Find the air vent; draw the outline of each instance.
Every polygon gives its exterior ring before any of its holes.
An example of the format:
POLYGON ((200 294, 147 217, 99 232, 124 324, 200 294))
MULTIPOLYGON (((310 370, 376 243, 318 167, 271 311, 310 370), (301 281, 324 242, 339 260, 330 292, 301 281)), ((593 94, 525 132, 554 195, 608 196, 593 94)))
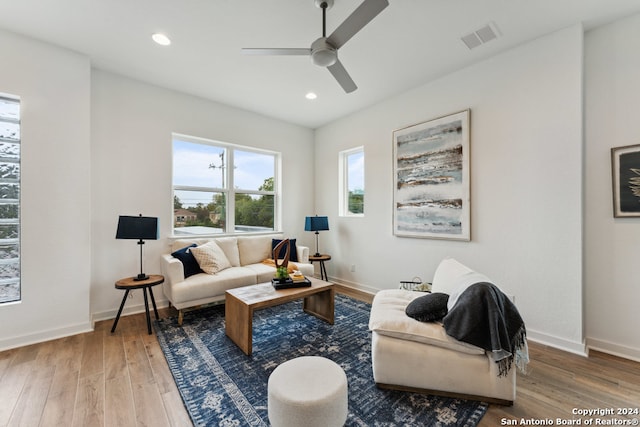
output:
POLYGON ((470 50, 475 48, 479 46, 492 40, 497 39, 500 33, 495 23, 491 22, 485 26, 471 33, 460 38, 464 43, 470 50))

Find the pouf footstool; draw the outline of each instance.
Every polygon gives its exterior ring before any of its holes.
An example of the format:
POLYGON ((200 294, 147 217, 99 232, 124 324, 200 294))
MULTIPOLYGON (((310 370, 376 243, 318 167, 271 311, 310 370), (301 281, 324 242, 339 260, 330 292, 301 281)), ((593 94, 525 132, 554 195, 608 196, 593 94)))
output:
POLYGON ((348 386, 346 374, 338 364, 326 358, 315 356, 303 356, 285 362, 278 366, 271 374, 268 380, 268 418, 273 427, 339 427, 344 425, 348 414, 348 386))

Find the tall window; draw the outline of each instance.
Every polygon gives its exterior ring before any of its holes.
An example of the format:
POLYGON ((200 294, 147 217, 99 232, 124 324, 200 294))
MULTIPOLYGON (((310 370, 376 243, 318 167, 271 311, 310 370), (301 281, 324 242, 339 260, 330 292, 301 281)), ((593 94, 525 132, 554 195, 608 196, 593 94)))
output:
POLYGON ((20 98, 0 94, 0 303, 20 301, 21 297, 20 280, 20 159, 20 98))
POLYGON ((340 152, 339 156, 340 166, 340 187, 339 192, 340 196, 339 205, 340 215, 345 216, 364 216, 364 197, 365 193, 364 178, 365 176, 364 147, 359 147, 353 149, 340 152))
POLYGON ((179 135, 173 135, 173 183, 174 235, 206 235, 224 233, 231 234, 235 233, 269 231, 278 229, 277 217, 279 153, 179 135))

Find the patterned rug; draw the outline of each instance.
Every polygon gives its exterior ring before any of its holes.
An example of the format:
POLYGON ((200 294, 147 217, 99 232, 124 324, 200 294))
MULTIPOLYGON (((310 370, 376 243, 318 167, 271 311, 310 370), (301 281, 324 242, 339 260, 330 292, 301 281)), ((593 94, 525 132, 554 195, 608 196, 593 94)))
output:
POLYGON ((488 405, 478 402, 379 389, 375 386, 371 366, 371 334, 368 329, 370 305, 342 295, 336 295, 335 310, 335 325, 330 325, 303 312, 301 300, 258 311, 254 314, 253 331, 253 355, 247 357, 225 334, 223 305, 190 312, 185 315, 183 327, 178 326, 176 318, 161 319, 156 325, 157 336, 191 419, 195 426, 268 426, 267 401, 267 383, 270 373, 280 364, 295 357, 311 355, 322 356, 335 361, 345 370, 348 379, 349 411, 346 426, 476 426, 486 411, 488 405))

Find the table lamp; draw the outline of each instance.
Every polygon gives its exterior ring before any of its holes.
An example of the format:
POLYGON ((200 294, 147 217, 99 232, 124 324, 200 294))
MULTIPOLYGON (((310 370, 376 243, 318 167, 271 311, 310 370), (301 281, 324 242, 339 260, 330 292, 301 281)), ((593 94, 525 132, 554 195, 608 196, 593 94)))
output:
POLYGON ((314 256, 318 257, 322 254, 320 254, 318 248, 318 241, 319 231, 329 230, 328 221, 328 216, 316 216, 318 215, 312 217, 308 215, 305 219, 305 231, 314 231, 316 235, 316 252, 314 256))
POLYGON ((144 239, 149 240, 158 240, 158 217, 144 217, 140 214, 139 216, 119 216, 118 224, 117 228, 116 239, 138 239, 138 243, 140 246, 140 273, 133 279, 136 281, 140 281, 148 279, 150 277, 143 273, 142 254, 142 248, 144 243, 144 239))

